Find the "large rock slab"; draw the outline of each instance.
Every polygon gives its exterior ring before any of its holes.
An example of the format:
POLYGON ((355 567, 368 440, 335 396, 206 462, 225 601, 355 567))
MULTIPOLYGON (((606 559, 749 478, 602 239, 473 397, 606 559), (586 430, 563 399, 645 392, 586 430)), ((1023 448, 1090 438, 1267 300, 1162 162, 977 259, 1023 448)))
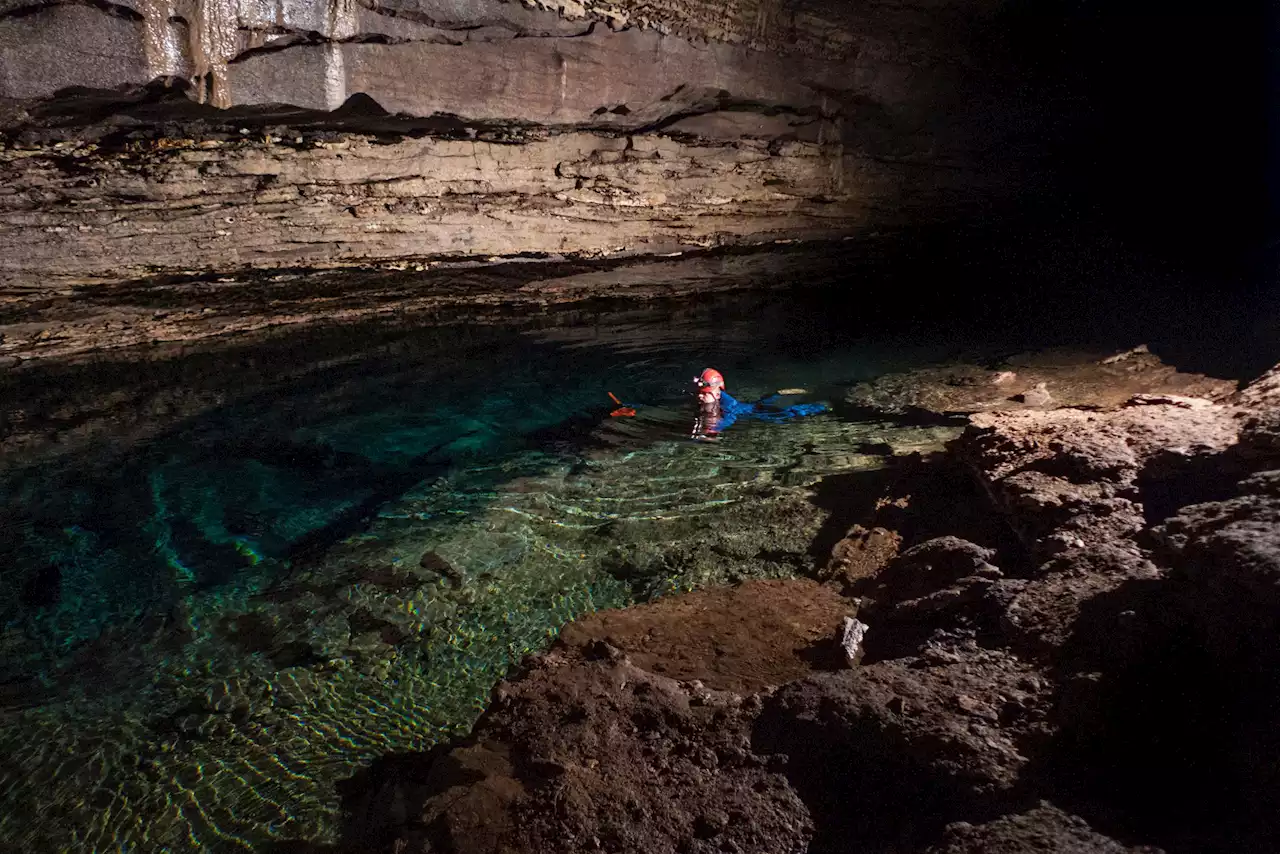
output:
POLYGON ((561 638, 572 646, 586 646, 596 640, 624 650, 634 665, 660 675, 685 681, 697 680, 711 689, 747 693, 785 684, 813 670, 809 653, 834 635, 844 617, 855 610, 852 604, 830 589, 808 580, 788 581, 754 581, 735 588, 714 588, 619 611, 607 611, 567 626, 561 638))
POLYGON ((954 364, 885 375, 853 387, 845 394, 847 404, 881 414, 938 416, 967 415, 982 412, 1030 409, 1039 410, 1072 407, 1103 410, 1119 408, 1136 394, 1170 394, 1219 400, 1235 390, 1232 382, 1181 371, 1161 361, 1144 346, 1103 358, 1077 352, 1051 351, 1008 358, 995 367, 966 364, 954 364))
MULTIPOLYGON (((1232 408, 1201 399, 1138 394, 1121 409, 1104 414, 1069 408, 1043 412, 996 412, 973 415, 970 428, 957 442, 957 448, 1010 520, 1030 552, 1043 561, 1066 550, 1109 546, 1130 541, 1146 523, 1143 486, 1173 479, 1178 472, 1193 469, 1201 460, 1222 453, 1237 441, 1239 427, 1232 408)), ((1205 491, 1217 485, 1204 482, 1205 491)))
POLYGON ((897 778, 896 783, 910 785, 900 777, 907 774, 956 809, 999 794, 1015 785, 1028 754, 1022 742, 1035 739, 1046 713, 1044 702, 1047 686, 1034 667, 1008 654, 970 648, 949 661, 883 661, 843 673, 819 674, 786 686, 767 703, 761 743, 792 756, 798 781, 804 776, 806 764, 821 767, 852 763, 849 788, 866 792, 850 800, 874 800, 882 778, 897 778))

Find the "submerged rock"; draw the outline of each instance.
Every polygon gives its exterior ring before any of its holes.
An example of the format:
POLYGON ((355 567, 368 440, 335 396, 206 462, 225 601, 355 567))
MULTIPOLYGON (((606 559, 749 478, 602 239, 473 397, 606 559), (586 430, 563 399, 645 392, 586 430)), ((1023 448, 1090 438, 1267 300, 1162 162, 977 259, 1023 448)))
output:
POLYGON ((438 574, 449 580, 455 587, 461 585, 465 579, 464 574, 449 561, 433 550, 423 553, 419 561, 419 566, 424 569, 438 574))
POLYGON ((1044 408, 1055 402, 1048 390, 1047 383, 1041 382, 1025 392, 1015 395, 1011 399, 1035 408, 1044 408))

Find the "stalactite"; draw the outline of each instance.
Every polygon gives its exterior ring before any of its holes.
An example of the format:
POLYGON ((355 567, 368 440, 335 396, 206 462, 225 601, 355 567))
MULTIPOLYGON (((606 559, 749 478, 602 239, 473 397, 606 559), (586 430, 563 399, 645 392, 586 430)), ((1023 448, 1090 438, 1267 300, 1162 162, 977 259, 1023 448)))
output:
POLYGON ((327 15, 328 31, 327 35, 334 40, 340 40, 350 38, 358 32, 357 9, 356 0, 328 0, 328 8, 327 15))
MULTIPOLYGON (((266 43, 261 26, 272 20, 281 27, 290 16, 283 0, 141 0, 144 6, 146 50, 149 66, 154 76, 174 76, 189 73, 198 101, 222 108, 230 107, 234 102, 228 71, 229 63, 245 48, 266 43), (189 67, 170 20, 176 14, 190 22, 187 49, 189 67)), ((329 109, 342 105, 348 94, 344 59, 339 43, 358 33, 357 0, 326 0, 320 30, 331 41, 325 57, 324 93, 329 109)))
POLYGON ((324 62, 324 85, 326 109, 335 110, 345 102, 348 92, 345 63, 345 58, 341 41, 350 38, 357 32, 356 9, 355 0, 329 0, 326 17, 327 35, 331 40, 327 46, 324 62))
POLYGON ((143 15, 143 42, 149 72, 152 78, 183 76, 187 69, 186 59, 171 20, 175 13, 173 0, 140 0, 139 8, 143 15))
POLYGON ((232 99, 228 81, 228 63, 240 52, 239 11, 237 0, 190 0, 190 13, 187 17, 191 24, 189 40, 192 63, 192 78, 197 87, 197 100, 222 108, 231 107, 232 99))

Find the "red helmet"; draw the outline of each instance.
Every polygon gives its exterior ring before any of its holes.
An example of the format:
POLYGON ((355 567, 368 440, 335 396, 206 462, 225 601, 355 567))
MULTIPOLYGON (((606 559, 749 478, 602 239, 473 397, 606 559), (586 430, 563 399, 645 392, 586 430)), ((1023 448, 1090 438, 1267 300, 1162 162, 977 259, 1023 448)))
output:
POLYGON ((725 381, 722 375, 718 370, 712 368, 708 368, 703 370, 696 382, 700 387, 725 388, 725 381))

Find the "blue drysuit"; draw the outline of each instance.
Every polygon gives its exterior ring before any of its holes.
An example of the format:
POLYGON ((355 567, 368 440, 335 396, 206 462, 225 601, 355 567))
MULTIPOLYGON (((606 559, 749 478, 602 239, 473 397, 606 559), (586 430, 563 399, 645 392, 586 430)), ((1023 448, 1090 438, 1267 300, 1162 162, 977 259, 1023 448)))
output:
POLYGON ((712 437, 724 431, 740 418, 752 418, 773 423, 778 423, 826 411, 827 405, 820 403, 799 403, 780 409, 767 408, 781 396, 774 394, 754 403, 741 402, 722 390, 718 402, 718 412, 709 407, 703 407, 695 424, 692 436, 696 438, 712 437))

